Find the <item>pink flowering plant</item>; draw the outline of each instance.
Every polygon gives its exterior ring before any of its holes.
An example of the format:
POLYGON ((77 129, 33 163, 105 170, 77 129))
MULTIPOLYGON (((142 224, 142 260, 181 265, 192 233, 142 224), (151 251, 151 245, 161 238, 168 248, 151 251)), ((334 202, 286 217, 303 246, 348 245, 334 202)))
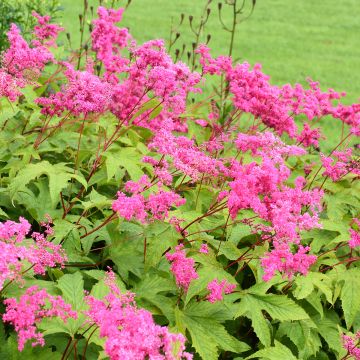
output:
POLYGON ((325 91, 310 78, 307 85, 274 85, 258 64, 235 63, 230 56, 213 57, 210 48, 203 44, 196 48, 190 65, 172 59, 162 39, 139 44, 121 24, 124 10, 99 7, 80 49, 64 47, 57 39, 63 28, 51 22, 50 17, 32 13, 37 22, 30 42, 25 40, 19 28, 13 24, 8 33, 9 47, 1 56, 0 79, 0 218, 0 293, 1 297, 0 358, 49 359, 173 360, 186 359, 359 359, 360 305, 360 166, 358 140, 360 133, 360 104, 345 105, 344 94, 331 89, 325 91), (340 129, 337 139, 325 139, 323 124, 330 121, 340 129), (209 82, 218 84, 214 92, 209 93, 209 82))

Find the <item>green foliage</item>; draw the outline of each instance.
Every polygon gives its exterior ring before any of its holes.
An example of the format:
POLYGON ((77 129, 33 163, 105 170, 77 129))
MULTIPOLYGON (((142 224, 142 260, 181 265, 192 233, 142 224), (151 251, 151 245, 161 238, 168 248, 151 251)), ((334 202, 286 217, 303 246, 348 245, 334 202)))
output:
POLYGON ((31 12, 35 11, 41 15, 50 15, 54 19, 58 18, 58 13, 62 8, 58 0, 2 0, 0 3, 0 52, 4 51, 8 46, 8 42, 6 34, 9 29, 11 24, 14 23, 21 28, 26 37, 30 38, 31 29, 35 25, 36 21, 31 17, 31 12))
MULTIPOLYGON (((17 349, 16 337, 12 328, 0 322, 0 359, 105 359, 104 342, 96 328, 90 336, 84 313, 87 309, 85 293, 102 300, 110 292, 104 276, 109 267, 116 272, 116 284, 122 293, 132 292, 139 307, 150 311, 157 323, 185 336, 188 350, 195 354, 194 358, 207 360, 250 359, 331 359, 345 357, 340 335, 346 332, 355 333, 360 330, 360 278, 358 249, 350 249, 348 244, 352 222, 360 213, 360 186, 356 175, 348 174, 338 182, 332 183, 316 173, 317 166, 307 176, 309 187, 321 187, 325 193, 320 219, 321 228, 300 232, 300 242, 311 246, 312 254, 317 255, 317 261, 306 276, 281 277, 278 273, 271 281, 264 282, 260 260, 272 244, 264 240, 269 224, 251 209, 242 209, 239 216, 231 218, 229 209, 218 200, 219 193, 228 179, 214 177, 196 182, 177 169, 173 170, 174 183, 163 187, 186 199, 186 205, 170 208, 166 219, 152 218, 147 222, 116 215, 111 206, 119 191, 126 193, 125 184, 129 181, 138 181, 145 174, 153 183, 140 194, 149 197, 159 185, 153 167, 143 161, 143 156, 153 156, 160 164, 163 158, 148 146, 152 132, 133 123, 145 114, 150 121, 164 112, 163 104, 155 97, 138 106, 126 123, 121 123, 113 114, 90 114, 88 118, 69 114, 49 119, 41 113, 41 107, 33 102, 36 97, 58 91, 64 82, 54 64, 48 66, 37 84, 23 89, 19 101, 11 103, 5 99, 0 100, 0 221, 17 220, 24 216, 31 224, 34 232, 42 229, 42 222, 47 214, 51 216, 53 233, 48 236, 54 245, 61 245, 68 256, 64 268, 48 268, 43 276, 34 274, 31 268, 24 271, 24 282, 21 287, 15 282, 7 282, 0 293, 2 298, 19 298, 31 286, 37 286, 52 295, 59 295, 79 313, 78 319, 47 319, 36 324, 46 337, 45 348, 33 348, 28 344, 20 355, 17 349), (166 255, 181 243, 188 258, 193 260, 197 276, 186 290, 176 283, 166 255), (224 281, 235 286, 233 291, 223 296, 223 300, 213 303, 209 301, 209 284, 213 281, 224 281), (207 245, 208 253, 200 252, 201 245, 207 245), (175 227, 178 220, 183 228, 175 227)), ((196 138, 195 144, 200 146, 212 137, 214 129, 200 127, 194 120, 207 118, 211 108, 221 103, 190 103, 182 116, 189 122, 188 138, 196 138)), ((303 175, 303 165, 319 161, 312 148, 310 153, 295 161, 287 158, 284 163, 292 172, 288 186, 293 187, 294 177, 303 175)), ((216 158, 237 156, 235 147, 230 141, 216 154, 216 158)), ((224 119, 231 116, 230 103, 224 105, 224 119)), ((259 160, 247 154, 240 160, 246 163, 259 160)), ((9 11, 9 16, 18 17, 23 22, 22 13, 9 11)), ((231 124, 237 129, 244 125, 242 120, 231 124)), ((3 2, 2 7, 17 5, 3 2)), ((32 5, 41 6, 40 0, 32 5)))

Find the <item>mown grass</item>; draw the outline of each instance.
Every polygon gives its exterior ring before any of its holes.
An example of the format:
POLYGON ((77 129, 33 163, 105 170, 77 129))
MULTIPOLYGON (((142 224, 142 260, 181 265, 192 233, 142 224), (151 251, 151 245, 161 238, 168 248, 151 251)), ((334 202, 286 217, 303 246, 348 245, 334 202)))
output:
MULTIPOLYGON (((346 102, 356 102, 360 96, 360 0, 324 0, 320 1, 306 0, 299 1, 281 0, 258 0, 253 14, 245 21, 239 24, 234 47, 234 57, 240 61, 247 61, 253 64, 259 61, 263 66, 264 72, 270 75, 273 83, 278 84, 299 82, 303 84, 308 76, 321 82, 322 89, 333 88, 339 91, 346 91, 348 95, 346 102)), ((168 40, 172 20, 176 24, 181 13, 186 14, 184 23, 179 30, 181 35, 177 45, 181 47, 183 42, 190 44, 194 40, 188 25, 188 14, 199 17, 206 0, 134 0, 124 16, 123 24, 129 27, 136 40, 142 42, 154 38, 163 38, 168 40)), ((215 54, 228 54, 229 34, 222 29, 217 16, 217 1, 213 1, 212 10, 203 39, 209 32, 212 36, 209 45, 215 54)), ((62 22, 70 31, 74 42, 78 40, 78 16, 82 8, 83 0, 62 0, 65 10, 62 22)), ((326 135, 334 137, 340 129, 332 124, 326 125, 326 135)), ((224 11, 225 22, 230 23, 230 12, 224 11)), ((91 0, 90 3, 94 6, 98 4, 98 0, 91 0)))

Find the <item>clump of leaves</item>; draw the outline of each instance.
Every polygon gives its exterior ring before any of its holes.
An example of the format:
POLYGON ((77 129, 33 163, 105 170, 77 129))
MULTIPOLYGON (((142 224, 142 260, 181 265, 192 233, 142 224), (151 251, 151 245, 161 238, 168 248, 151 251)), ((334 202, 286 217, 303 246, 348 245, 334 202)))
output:
POLYGON ((62 28, 50 22, 49 18, 35 14, 38 22, 27 43, 16 24, 9 31, 10 46, 3 54, 0 72, 0 143, 0 190, 1 306, 0 351, 4 358, 109 359, 190 359, 347 359, 358 356, 360 302, 359 249, 360 241, 359 148, 353 145, 360 133, 360 105, 343 105, 343 95, 331 89, 323 91, 317 82, 309 81, 309 86, 274 86, 259 65, 235 64, 230 56, 212 57, 208 46, 202 45, 195 49, 201 73, 194 72, 182 62, 174 62, 161 40, 153 40, 141 45, 135 44, 126 28, 118 27, 124 11, 98 7, 98 17, 92 22, 90 37, 84 36, 79 49, 57 46, 56 39, 62 28), (333 150, 329 153, 322 152, 321 129, 323 121, 341 121, 344 127, 338 139, 328 139, 333 150), (206 85, 204 76, 213 76, 219 85, 216 92, 194 103, 189 102, 190 96, 206 85))

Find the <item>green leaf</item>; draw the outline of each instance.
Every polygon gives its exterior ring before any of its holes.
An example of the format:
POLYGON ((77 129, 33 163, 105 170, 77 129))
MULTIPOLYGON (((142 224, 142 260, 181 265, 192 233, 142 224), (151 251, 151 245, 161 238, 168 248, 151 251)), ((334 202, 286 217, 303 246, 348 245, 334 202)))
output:
POLYGON ((252 320, 252 326, 259 339, 265 346, 269 346, 271 343, 271 327, 268 321, 264 317, 263 311, 265 311, 274 319, 285 321, 288 320, 301 320, 309 318, 305 311, 291 299, 284 295, 278 295, 268 294, 262 295, 250 292, 242 296, 235 317, 245 316, 252 320))
POLYGON ((197 271, 198 275, 198 278, 192 281, 191 281, 190 285, 186 294, 185 302, 185 306, 195 295, 198 295, 204 290, 207 288, 208 283, 214 280, 214 275, 210 272, 209 272, 207 268, 202 267, 197 271))
POLYGON ((158 313, 166 316, 170 322, 174 322, 175 318, 174 309, 176 301, 176 298, 172 298, 166 297, 166 293, 172 292, 176 293, 177 289, 173 281, 169 279, 164 278, 160 276, 155 272, 151 272, 146 274, 142 281, 136 284, 132 291, 134 291, 136 295, 136 299, 143 299, 150 303, 161 311, 158 313), (164 292, 164 295, 160 294, 164 292))
POLYGON ((145 266, 145 270, 147 270, 151 267, 156 267, 160 261, 164 252, 169 248, 177 245, 177 239, 179 238, 179 234, 176 231, 172 225, 158 221, 155 221, 146 227, 144 235, 146 239, 147 246, 146 249, 145 266))
POLYGON ((254 293, 249 292, 242 298, 241 302, 244 302, 248 303, 248 306, 254 305, 269 313, 272 318, 285 321, 288 320, 299 320, 308 319, 309 317, 303 309, 291 299, 284 295, 280 295, 268 294, 262 295, 254 293))
POLYGON ((275 346, 266 348, 258 351, 254 354, 246 358, 247 359, 259 358, 263 359, 272 360, 295 360, 297 359, 290 350, 290 349, 283 345, 279 342, 275 340, 275 346))
POLYGON ((106 159, 105 164, 106 162, 107 177, 109 181, 115 174, 120 167, 125 168, 132 180, 138 181, 143 174, 141 167, 145 165, 142 162, 142 156, 136 148, 132 147, 127 147, 123 148, 116 149, 110 152, 107 152, 103 155, 106 159))
POLYGON ((248 351, 251 348, 245 343, 240 341, 229 334, 221 323, 227 319, 230 313, 228 312, 223 304, 212 304, 208 302, 204 302, 198 303, 196 302, 189 305, 183 312, 178 310, 177 316, 178 328, 187 329, 190 333, 193 346, 202 359, 206 359, 213 360, 218 359, 218 348, 222 349, 226 351, 237 353, 248 351))
POLYGON ((141 277, 144 267, 143 258, 143 242, 140 237, 140 239, 134 239, 127 241, 116 243, 111 246, 110 251, 110 256, 113 262, 116 264, 118 271, 123 278, 127 279, 129 275, 129 272, 131 272, 137 276, 141 277))
POLYGON ((321 342, 319 337, 318 332, 312 321, 304 320, 293 322, 282 322, 279 327, 277 335, 281 337, 286 336, 297 346, 300 359, 307 359, 313 355, 315 356, 319 350, 321 346, 321 342))
POLYGON ((343 284, 340 297, 346 323, 348 330, 352 325, 356 316, 360 310, 360 269, 355 268, 344 271, 340 275, 339 281, 344 283, 343 284))
POLYGON ((309 296, 315 288, 318 288, 325 296, 328 302, 332 304, 332 295, 331 282, 330 278, 326 275, 321 273, 314 272, 310 272, 305 276, 298 276, 295 281, 296 287, 294 292, 294 296, 298 299, 303 299, 309 296))
POLYGON ((96 208, 101 209, 105 207, 110 207, 112 200, 107 198, 106 196, 100 194, 93 188, 90 193, 89 196, 89 200, 85 201, 82 201, 82 205, 84 210, 87 211, 95 207, 96 208))
MULTIPOLYGON (((86 307, 84 300, 84 282, 82 276, 80 272, 76 272, 73 274, 67 274, 63 276, 58 280, 58 284, 57 286, 61 291, 65 302, 71 304, 73 310, 77 311, 78 315, 78 319, 68 319, 67 322, 62 324, 62 328, 66 329, 66 332, 74 336, 78 331, 80 327, 84 322, 85 316, 82 312, 86 307)), ((57 327, 56 326, 50 327, 48 331, 56 331, 57 327)))
POLYGON ((142 104, 140 108, 132 117, 130 121, 132 121, 136 119, 147 111, 151 109, 153 109, 158 106, 159 107, 160 107, 159 105, 160 103, 158 99, 154 98, 147 101, 143 104, 142 104))
POLYGON ((9 186, 10 197, 13 199, 16 193, 23 190, 29 182, 43 175, 47 175, 49 179, 49 187, 52 204, 54 207, 60 200, 60 192, 68 186, 68 182, 72 179, 75 179, 80 182, 83 186, 87 186, 86 180, 82 176, 74 174, 72 169, 67 167, 61 163, 53 165, 47 161, 43 161, 33 164, 29 164, 19 171, 15 178, 11 182, 9 186))
POLYGON ((6 215, 5 211, 0 208, 0 216, 2 217, 9 218, 7 214, 6 215))
POLYGON ((67 274, 63 276, 58 280, 58 284, 57 286, 61 291, 63 295, 64 300, 68 303, 72 305, 73 310, 77 311, 82 309, 84 305, 84 282, 82 276, 80 272, 76 272, 73 274, 67 274))

